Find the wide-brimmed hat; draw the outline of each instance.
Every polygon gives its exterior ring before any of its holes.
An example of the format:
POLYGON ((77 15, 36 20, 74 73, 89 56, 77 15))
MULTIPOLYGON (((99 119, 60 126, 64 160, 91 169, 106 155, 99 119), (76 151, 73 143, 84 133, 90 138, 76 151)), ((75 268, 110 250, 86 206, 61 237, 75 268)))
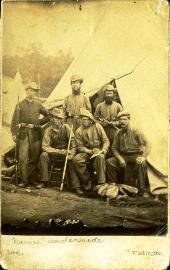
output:
POLYGON ((64 119, 64 114, 63 110, 56 108, 55 108, 51 111, 51 115, 54 117, 64 119))
POLYGON ((103 92, 108 91, 116 91, 117 89, 112 86, 114 85, 110 84, 108 84, 103 87, 103 92))
POLYGON ((36 91, 39 91, 41 89, 37 86, 36 82, 30 82, 32 83, 28 83, 25 87, 25 90, 32 89, 36 91))
POLYGON ((117 114, 117 119, 122 118, 120 117, 125 116, 130 117, 130 113, 124 110, 120 112, 117 114))
POLYGON ((83 78, 78 74, 74 74, 76 75, 72 75, 70 79, 72 83, 73 82, 76 81, 80 81, 81 84, 83 82, 83 78))
POLYGON ((82 118, 83 116, 87 117, 94 122, 95 122, 95 120, 93 116, 90 112, 91 111, 85 110, 87 109, 80 108, 80 114, 82 118))

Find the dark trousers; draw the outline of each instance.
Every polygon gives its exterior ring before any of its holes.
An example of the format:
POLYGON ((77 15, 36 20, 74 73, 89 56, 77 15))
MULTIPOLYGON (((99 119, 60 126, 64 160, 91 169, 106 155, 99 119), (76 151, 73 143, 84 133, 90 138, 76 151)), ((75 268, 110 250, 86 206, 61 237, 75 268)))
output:
MULTIPOLYGON (((80 153, 76 155, 73 160, 73 164, 76 171, 83 184, 85 184, 89 181, 90 177, 90 173, 87 169, 86 161, 90 161, 90 158, 91 155, 90 155, 86 153, 80 153)), ((93 165, 97 175, 98 184, 101 184, 106 182, 105 171, 106 173, 105 156, 106 155, 101 154, 100 155, 91 160, 93 162, 93 165)))
MULTIPOLYGON (((65 161, 65 156, 54 154, 49 154, 46 152, 42 152, 40 156, 40 166, 41 176, 41 180, 45 182, 46 181, 48 181, 48 172, 49 164, 50 164, 52 160, 57 162, 57 158, 59 160, 63 160, 63 165, 65 161)), ((78 177, 74 169, 73 165, 72 160, 68 160, 67 167, 67 168, 70 178, 71 185, 72 189, 74 189, 80 187, 80 185, 78 177)))
POLYGON ((117 131, 117 129, 110 126, 106 126, 104 127, 103 127, 108 138, 110 142, 110 145, 112 145, 115 137, 115 135, 117 131))
POLYGON ((33 174, 38 167, 39 158, 41 150, 41 140, 35 140, 30 129, 28 132, 28 135, 23 139, 19 139, 19 161, 21 177, 23 183, 27 184, 28 182, 29 177, 33 174))
POLYGON ((146 162, 142 164, 137 164, 136 161, 137 155, 133 155, 135 156, 122 156, 126 162, 126 168, 121 168, 119 163, 117 159, 114 157, 110 158, 106 161, 107 175, 107 181, 110 183, 121 183, 137 187, 139 191, 140 192, 144 192, 147 190, 148 184, 147 171, 147 167, 146 162))

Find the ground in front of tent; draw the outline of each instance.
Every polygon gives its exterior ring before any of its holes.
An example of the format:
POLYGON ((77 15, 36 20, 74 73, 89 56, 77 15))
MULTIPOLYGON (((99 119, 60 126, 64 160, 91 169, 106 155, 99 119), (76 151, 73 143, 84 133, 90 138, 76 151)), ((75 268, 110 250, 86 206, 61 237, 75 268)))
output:
POLYGON ((164 198, 157 200, 153 197, 143 199, 138 197, 131 197, 117 200, 113 199, 108 200, 104 198, 97 197, 97 195, 87 194, 87 197, 80 197, 73 193, 65 190, 59 194, 59 192, 54 185, 50 187, 39 190, 32 187, 29 189, 23 189, 16 186, 8 181, 2 181, 2 234, 45 235, 165 235, 167 230, 167 200, 164 198))

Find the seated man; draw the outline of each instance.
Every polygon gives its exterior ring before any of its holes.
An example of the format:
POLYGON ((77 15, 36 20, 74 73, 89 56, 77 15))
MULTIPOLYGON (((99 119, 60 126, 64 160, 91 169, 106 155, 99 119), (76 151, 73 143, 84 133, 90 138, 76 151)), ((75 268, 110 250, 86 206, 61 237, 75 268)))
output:
MULTIPOLYGON (((56 108, 52 110, 52 125, 45 130, 42 143, 42 149, 43 151, 40 156, 40 160, 41 178, 42 183, 38 185, 37 184, 37 188, 41 188, 45 186, 46 186, 48 179, 48 165, 50 161, 50 159, 61 159, 65 160, 65 157, 67 153, 67 150, 70 133, 71 130, 69 125, 67 124, 63 124, 64 116, 64 114, 62 110, 56 108)), ((68 167, 71 179, 71 184, 76 186, 76 176, 74 175, 74 171, 72 167, 72 160, 76 152, 76 147, 74 138, 74 134, 72 132, 72 135, 69 153, 68 158, 68 167)))
POLYGON ((106 182, 105 171, 106 171, 105 162, 105 156, 107 152, 110 145, 109 141, 102 126, 98 123, 96 123, 92 115, 88 110, 82 109, 81 112, 81 118, 82 124, 77 130, 75 134, 75 138, 77 146, 79 153, 74 157, 73 161, 74 167, 81 181, 84 185, 89 186, 90 174, 87 169, 86 164, 87 161, 92 160, 94 168, 96 172, 97 176, 98 184, 102 184, 106 182))
POLYGON ((113 156, 106 161, 107 173, 107 178, 108 182, 113 183, 120 183, 119 177, 120 173, 123 173, 122 176, 124 180, 120 181, 125 184, 133 186, 137 186, 140 195, 148 197, 147 190, 148 179, 147 176, 147 171, 146 158, 150 151, 150 146, 148 142, 142 133, 136 129, 132 128, 129 123, 130 119, 130 114, 124 111, 123 111, 118 114, 117 118, 118 118, 121 129, 117 133, 111 149, 113 156), (137 184, 134 182, 137 181, 137 184))

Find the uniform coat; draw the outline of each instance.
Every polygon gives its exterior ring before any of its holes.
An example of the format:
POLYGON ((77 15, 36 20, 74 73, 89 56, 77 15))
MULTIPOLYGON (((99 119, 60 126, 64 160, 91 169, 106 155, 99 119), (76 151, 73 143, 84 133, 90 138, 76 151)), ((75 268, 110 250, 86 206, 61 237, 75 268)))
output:
MULTIPOLYGON (((49 181, 48 180, 48 167, 51 160, 62 160, 64 164, 65 159, 65 155, 62 154, 62 149, 66 150, 67 149, 71 130, 69 125, 68 124, 64 124, 59 128, 52 126, 49 127, 45 130, 42 143, 42 147, 43 151, 40 157, 41 178, 43 182, 49 181)), ((68 165, 68 170, 70 177, 72 188, 74 189, 80 186, 78 178, 74 170, 72 163, 72 159, 75 155, 76 151, 76 146, 73 132, 71 135, 70 151, 69 158, 67 165, 68 165)))
POLYGON ((64 101, 63 108, 66 114, 66 123, 67 123, 71 126, 72 123, 73 125, 73 130, 76 131, 79 126, 80 128, 81 123, 80 114, 80 109, 84 108, 85 109, 89 110, 91 113, 91 105, 89 99, 86 95, 79 93, 81 94, 74 95, 76 94, 72 94, 66 97, 64 101))
POLYGON ((38 166, 39 158, 41 150, 41 125, 46 123, 49 119, 49 112, 38 102, 34 100, 31 102, 26 98, 17 105, 14 112, 11 125, 11 130, 12 136, 16 136, 17 130, 17 126, 20 125, 22 126, 19 129, 19 161, 21 176, 22 181, 27 184, 29 178, 35 171, 38 166), (39 119, 40 113, 46 117, 39 119), (31 128, 27 125, 32 124, 31 128))
MULTIPOLYGON (((75 138, 78 150, 79 153, 74 157, 73 162, 75 169, 76 170, 78 175, 83 183, 87 183, 88 182, 90 177, 90 173, 88 171, 86 166, 86 162, 91 160, 90 159, 91 155, 86 152, 87 148, 92 150, 96 149, 100 150, 104 150, 108 151, 108 149, 110 144, 108 139, 102 126, 98 123, 93 123, 90 127, 86 128, 82 126, 77 129, 75 136, 75 138)), ((97 175, 98 184, 105 183, 106 179, 105 175, 106 171, 105 160, 105 154, 101 153, 93 159, 92 158, 93 165, 97 175)))
POLYGON ((126 130, 122 129, 117 132, 113 143, 111 149, 113 157, 109 158, 106 163, 107 165, 107 178, 108 182, 115 183, 122 183, 129 185, 138 187, 139 191, 143 193, 146 191, 148 185, 147 172, 147 167, 146 162, 139 164, 136 163, 136 159, 145 155, 145 151, 149 145, 148 141, 142 133, 136 129, 129 126, 125 129, 126 130), (120 166, 118 158, 121 157, 125 160, 126 164, 126 168, 122 169, 120 166), (120 174, 122 178, 119 179, 120 174))
POLYGON ((103 121, 97 120, 99 118, 104 119, 110 122, 114 122, 116 121, 116 117, 119 112, 123 110, 122 106, 120 104, 113 101, 112 104, 106 104, 106 102, 105 101, 98 104, 95 111, 94 116, 98 122, 102 125, 105 131, 108 138, 109 138, 111 145, 112 143, 116 132, 116 128, 103 121))

